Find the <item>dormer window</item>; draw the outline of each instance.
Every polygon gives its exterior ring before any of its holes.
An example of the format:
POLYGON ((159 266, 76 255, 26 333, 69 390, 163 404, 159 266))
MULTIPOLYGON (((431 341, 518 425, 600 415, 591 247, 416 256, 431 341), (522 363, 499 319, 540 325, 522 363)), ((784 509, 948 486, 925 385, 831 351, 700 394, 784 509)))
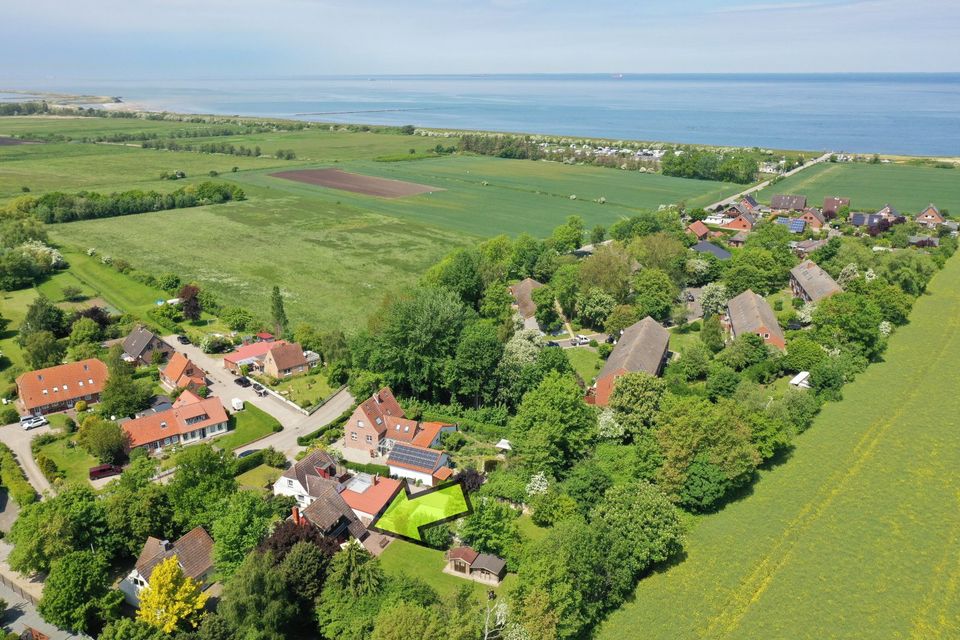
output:
POLYGON ((88 379, 88 383, 92 385, 93 383, 94 385, 94 383, 93 379, 88 379))
POLYGON ((82 387, 84 386, 84 382, 81 380, 82 381, 78 381, 79 386, 82 387))
POLYGON ((54 392, 58 392, 59 391, 59 387, 55 386, 53 389, 54 392))
POLYGON ((66 391, 68 390, 68 385, 66 384, 63 385, 63 390, 66 391))
POLYGON ((382 424, 382 419, 381 417, 377 417, 376 419, 376 423, 379 425, 382 424))

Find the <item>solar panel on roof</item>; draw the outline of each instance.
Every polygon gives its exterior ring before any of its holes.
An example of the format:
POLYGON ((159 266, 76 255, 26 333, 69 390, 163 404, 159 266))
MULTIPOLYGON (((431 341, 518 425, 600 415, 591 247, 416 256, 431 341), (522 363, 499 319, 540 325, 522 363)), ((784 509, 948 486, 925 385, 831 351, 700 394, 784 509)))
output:
POLYGON ((424 450, 399 444, 396 444, 388 456, 388 462, 403 464, 429 469, 433 469, 437 460, 437 452, 429 450, 424 450))
POLYGON ((790 221, 789 230, 794 233, 799 233, 803 232, 806 223, 805 220, 799 219, 795 219, 790 221))

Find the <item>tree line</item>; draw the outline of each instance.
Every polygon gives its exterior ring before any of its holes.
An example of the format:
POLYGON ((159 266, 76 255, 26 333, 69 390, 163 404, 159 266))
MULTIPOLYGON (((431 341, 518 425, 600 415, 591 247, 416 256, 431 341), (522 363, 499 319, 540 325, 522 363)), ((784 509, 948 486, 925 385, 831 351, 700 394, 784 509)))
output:
POLYGON ((660 162, 662 174, 670 176, 746 184, 755 181, 759 170, 759 162, 751 154, 742 151, 722 153, 703 149, 688 148, 665 154, 660 162))
POLYGON ((245 199, 245 193, 239 186, 206 181, 193 185, 188 185, 166 194, 153 191, 133 190, 108 194, 84 191, 72 194, 63 192, 52 192, 39 196, 21 196, 9 204, 6 211, 14 214, 32 216, 46 223, 58 223, 89 219, 120 216, 148 212, 193 207, 245 199))

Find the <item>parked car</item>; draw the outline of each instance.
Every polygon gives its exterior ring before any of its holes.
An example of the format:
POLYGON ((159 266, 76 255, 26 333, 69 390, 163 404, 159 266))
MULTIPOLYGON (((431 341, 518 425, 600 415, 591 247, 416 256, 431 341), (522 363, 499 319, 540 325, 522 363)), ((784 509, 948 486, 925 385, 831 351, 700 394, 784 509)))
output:
POLYGON ((88 476, 90 480, 95 480, 107 477, 115 476, 121 474, 123 470, 121 466, 109 464, 103 464, 90 468, 88 476))
POLYGON ((20 422, 23 429, 28 430, 48 424, 48 422, 46 418, 42 416, 22 416, 20 422))
POLYGON ((558 342, 554 341, 550 341, 546 342, 546 347, 559 347, 560 345, 558 342))
POLYGON ((257 449, 247 449, 249 450, 245 450, 237 455, 238 458, 244 458, 248 456, 252 455, 258 451, 257 449))
POLYGON ((263 386, 258 383, 253 383, 252 385, 252 389, 257 392, 259 392, 263 390, 263 386))
POLYGON ((574 339, 573 344, 577 346, 582 346, 589 345, 590 341, 590 338, 583 336, 578 336, 574 339))
POLYGON ((245 377, 241 376, 242 377, 238 377, 233 381, 239 386, 245 388, 251 386, 251 382, 245 377))
POLYGON ((191 343, 190 339, 187 336, 183 335, 178 335, 176 338, 178 342, 182 345, 190 345, 191 343))

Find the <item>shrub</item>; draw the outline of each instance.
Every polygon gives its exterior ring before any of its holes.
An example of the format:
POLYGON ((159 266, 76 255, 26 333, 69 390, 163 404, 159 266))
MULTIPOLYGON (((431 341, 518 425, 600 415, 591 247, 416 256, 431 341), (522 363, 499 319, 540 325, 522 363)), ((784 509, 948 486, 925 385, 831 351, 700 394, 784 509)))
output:
POLYGON ((88 404, 85 400, 81 400, 76 402, 74 406, 75 410, 79 413, 86 412, 88 408, 88 404))
POLYGON ((65 473, 50 459, 42 454, 36 455, 36 463, 45 477, 52 483, 65 478, 65 473))
POLYGON ((603 343, 598 345, 597 349, 599 356, 603 359, 607 359, 611 353, 613 349, 613 345, 607 343, 603 343))
POLYGON ((7 489, 11 497, 19 506, 23 507, 36 501, 38 496, 27 480, 12 451, 6 444, 0 442, 0 481, 7 489))
POLYGON ((276 468, 281 469, 285 467, 287 462, 285 455, 272 447, 269 447, 263 450, 263 464, 276 468))
POLYGON ((0 423, 5 424, 11 424, 17 422, 19 419, 19 415, 14 407, 7 405, 0 409, 0 423))
POLYGON ((382 476, 390 476, 389 467, 370 463, 356 463, 344 460, 342 464, 349 469, 360 472, 371 474, 378 474, 382 476))
POLYGON ((467 439, 460 432, 448 432, 441 434, 440 441, 443 448, 452 451, 457 451, 463 447, 467 443, 467 439))

